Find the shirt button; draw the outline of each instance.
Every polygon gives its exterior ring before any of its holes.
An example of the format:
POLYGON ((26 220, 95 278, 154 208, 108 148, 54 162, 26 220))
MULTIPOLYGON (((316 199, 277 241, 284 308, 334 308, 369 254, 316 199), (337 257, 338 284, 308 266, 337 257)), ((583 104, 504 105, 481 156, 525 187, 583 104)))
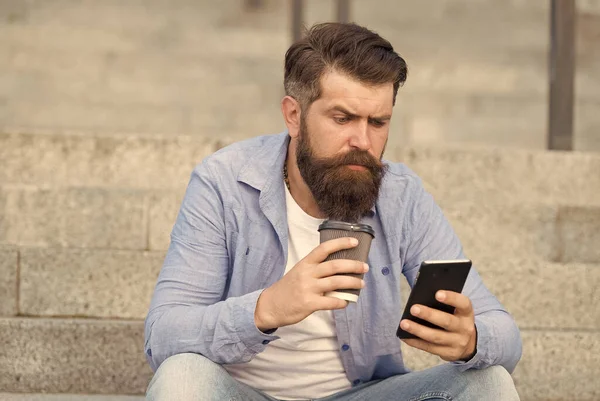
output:
POLYGON ((352 384, 354 386, 356 386, 361 383, 361 380, 359 379, 357 379, 353 381, 352 384))
POLYGON ((262 343, 264 345, 266 345, 270 343, 270 341, 268 340, 263 340, 262 343))
POLYGON ((351 347, 347 344, 342 344, 344 345, 340 348, 344 351, 348 351, 350 348, 351 347))
POLYGON ((389 275, 390 271, 391 270, 387 267, 383 267, 381 271, 383 275, 389 275))

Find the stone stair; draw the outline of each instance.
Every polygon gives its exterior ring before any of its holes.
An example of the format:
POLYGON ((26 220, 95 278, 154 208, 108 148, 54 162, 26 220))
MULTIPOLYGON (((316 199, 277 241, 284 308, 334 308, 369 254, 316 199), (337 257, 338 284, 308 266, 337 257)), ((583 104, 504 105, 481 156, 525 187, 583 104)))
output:
MULTIPOLYGON (((278 103, 282 95, 283 55, 289 44, 289 16, 286 2, 266 0, 261 11, 244 10, 241 0, 200 0, 87 2, 80 0, 15 2, 0 0, 0 400, 124 401, 140 399, 152 374, 143 357, 143 321, 191 169, 203 158, 231 141, 283 130, 278 103)), ((486 283, 512 313, 523 332, 524 356, 513 376, 523 401, 600 400, 596 379, 600 374, 600 292, 600 156, 594 154, 488 149, 472 144, 543 150, 546 142, 548 7, 547 1, 441 0, 353 0, 353 18, 386 36, 409 63, 409 80, 399 95, 386 158, 405 162, 419 174, 452 223, 486 283)), ((600 151, 600 8, 597 1, 578 1, 575 149, 600 151)), ((306 0, 308 25, 333 18, 333 2, 306 0)), ((405 349, 409 365, 418 370, 441 361, 412 349, 405 349)))
POLYGON ((29 394, 7 393, 0 393, 0 401, 142 401, 146 398, 143 396, 134 396, 112 395, 101 395, 79 394, 29 394))
MULTIPOLYGON (((29 132, 76 132, 82 134, 164 134, 240 138, 283 130, 278 106, 282 94, 283 56, 290 42, 288 1, 264 0, 264 7, 257 11, 245 11, 242 0, 197 0, 130 2, 105 1, 92 4, 81 0, 65 0, 58 2, 0 2, 0 48, 0 130, 24 128, 29 132)), ((409 78, 398 99, 389 147, 408 144, 469 143, 535 149, 546 148, 549 18, 549 1, 441 0, 352 0, 352 19, 383 34, 409 62, 409 78)), ((578 1, 575 149, 600 151, 600 116, 596 111, 600 104, 600 10, 596 0, 578 1)), ((333 18, 334 1, 306 0, 306 25, 333 18)))
MULTIPOLYGON (((152 374, 143 357, 143 322, 183 193, 193 166, 227 142, 188 137, 127 136, 0 133, 0 366, 0 391, 14 393, 115 394, 142 395, 152 374)), ((473 259, 485 282, 514 316, 522 331, 525 355, 513 374, 523 401, 570 400, 599 400, 600 389, 594 381, 600 373, 600 297, 600 197, 600 154, 459 148, 389 148, 386 158, 405 162, 421 176, 462 239, 467 255, 473 259)), ((419 369, 441 362, 436 358, 407 348, 408 366, 419 369)))

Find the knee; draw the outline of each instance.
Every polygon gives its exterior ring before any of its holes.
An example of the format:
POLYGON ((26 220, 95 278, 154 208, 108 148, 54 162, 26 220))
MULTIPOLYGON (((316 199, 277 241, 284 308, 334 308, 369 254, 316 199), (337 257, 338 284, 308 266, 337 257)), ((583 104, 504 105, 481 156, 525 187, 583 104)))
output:
POLYGON ((519 401, 519 397, 514 384, 512 377, 504 367, 498 365, 496 366, 492 366, 482 370, 477 371, 478 375, 476 381, 480 394, 490 397, 489 399, 493 399, 511 401, 519 401))
POLYGON ((202 355, 190 353, 185 353, 172 356, 166 359, 157 370, 148 387, 146 395, 146 399, 152 401, 168 401, 172 400, 191 401, 197 401, 211 399, 212 391, 216 383, 222 382, 219 377, 227 374, 225 370, 219 365, 211 361, 202 355))

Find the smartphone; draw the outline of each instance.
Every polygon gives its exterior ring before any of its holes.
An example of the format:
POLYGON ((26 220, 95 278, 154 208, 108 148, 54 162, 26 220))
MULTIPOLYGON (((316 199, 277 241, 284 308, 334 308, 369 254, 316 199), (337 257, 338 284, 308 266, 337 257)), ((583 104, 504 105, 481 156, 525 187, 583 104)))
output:
MULTIPOLYGON (((414 316, 409 311, 414 304, 420 304, 452 314, 454 313, 454 307, 440 302, 436 300, 435 295, 439 290, 446 290, 461 293, 472 265, 471 260, 441 260, 439 261, 426 261, 422 262, 413 287, 404 310, 401 320, 407 319, 431 328, 442 329, 438 326, 414 316)), ((401 339, 416 338, 416 336, 403 330, 399 324, 396 335, 401 339)))

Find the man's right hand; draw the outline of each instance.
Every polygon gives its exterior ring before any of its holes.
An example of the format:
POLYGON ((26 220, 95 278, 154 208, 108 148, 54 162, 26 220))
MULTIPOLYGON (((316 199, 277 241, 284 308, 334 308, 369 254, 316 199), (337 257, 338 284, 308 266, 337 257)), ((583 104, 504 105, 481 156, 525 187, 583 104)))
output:
POLYGON ((272 329, 294 324, 301 321, 314 312, 320 310, 327 310, 342 309, 348 305, 347 301, 336 298, 324 296, 324 293, 341 289, 359 289, 364 287, 364 281, 356 277, 348 276, 335 276, 340 273, 349 273, 360 274, 368 271, 368 264, 358 261, 340 259, 323 262, 330 254, 340 250, 353 248, 359 244, 355 238, 344 237, 324 242, 320 244, 278 281, 263 291, 258 300, 255 312, 255 324, 262 332, 272 329))

